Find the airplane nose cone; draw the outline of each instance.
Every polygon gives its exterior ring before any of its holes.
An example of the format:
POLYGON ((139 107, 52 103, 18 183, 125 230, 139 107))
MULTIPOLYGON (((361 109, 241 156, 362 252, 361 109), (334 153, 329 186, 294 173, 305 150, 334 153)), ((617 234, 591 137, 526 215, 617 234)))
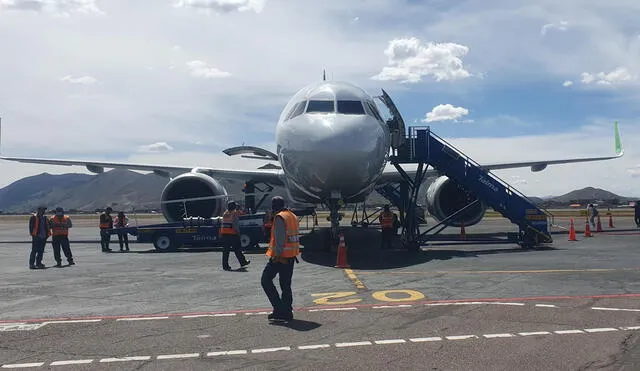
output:
POLYGON ((316 194, 321 191, 341 190, 343 197, 356 194, 372 184, 384 166, 388 149, 388 138, 382 124, 371 117, 359 115, 305 115, 282 127, 278 143, 282 146, 280 155, 284 169, 300 188, 301 186, 316 194))

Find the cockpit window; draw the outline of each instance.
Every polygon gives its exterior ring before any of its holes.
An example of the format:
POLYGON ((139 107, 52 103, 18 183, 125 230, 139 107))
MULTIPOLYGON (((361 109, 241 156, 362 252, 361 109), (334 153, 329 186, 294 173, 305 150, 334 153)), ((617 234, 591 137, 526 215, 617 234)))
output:
POLYGON ((306 111, 308 113, 320 112, 323 113, 330 113, 334 112, 334 101, 330 100, 310 100, 306 111))
POLYGON ((302 114, 303 113, 306 106, 307 101, 304 101, 297 103, 292 109, 290 113, 287 117, 286 120, 288 120, 296 117, 302 114))
POLYGON ((363 106, 361 101, 355 100, 339 100, 337 103, 337 112, 343 114, 347 114, 364 115, 365 113, 363 106))
POLYGON ((384 121, 380 115, 374 103, 367 101, 365 103, 368 109, 375 118, 381 121, 384 121))

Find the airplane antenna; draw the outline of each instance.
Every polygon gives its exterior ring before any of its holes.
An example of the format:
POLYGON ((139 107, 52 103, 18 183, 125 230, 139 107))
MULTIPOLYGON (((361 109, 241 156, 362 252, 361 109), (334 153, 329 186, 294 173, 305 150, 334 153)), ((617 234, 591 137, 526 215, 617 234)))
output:
POLYGON ((323 71, 323 81, 326 81, 326 72, 324 68, 323 71))

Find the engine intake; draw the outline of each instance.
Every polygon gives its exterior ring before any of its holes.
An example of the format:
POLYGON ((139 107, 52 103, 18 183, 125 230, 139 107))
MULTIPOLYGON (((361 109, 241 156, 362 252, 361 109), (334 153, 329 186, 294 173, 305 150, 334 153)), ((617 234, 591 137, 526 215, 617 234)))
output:
POLYGON ((196 217, 209 218, 222 215, 226 207, 228 196, 226 189, 217 181, 213 178, 203 173, 192 172, 179 175, 168 183, 163 190, 161 198, 162 202, 162 213, 168 222, 182 221, 185 217, 196 217), (199 198, 201 197, 218 197, 213 199, 197 200, 182 202, 163 203, 167 201, 174 201, 184 199, 199 198))
MULTIPOLYGON (((432 217, 440 221, 445 219, 459 210, 477 200, 476 196, 468 192, 461 186, 452 180, 445 176, 440 176, 428 187, 426 198, 427 208, 432 217)), ((470 226, 478 223, 483 217, 487 207, 485 203, 480 201, 446 222, 444 223, 449 226, 460 227, 464 222, 464 226, 470 226)))

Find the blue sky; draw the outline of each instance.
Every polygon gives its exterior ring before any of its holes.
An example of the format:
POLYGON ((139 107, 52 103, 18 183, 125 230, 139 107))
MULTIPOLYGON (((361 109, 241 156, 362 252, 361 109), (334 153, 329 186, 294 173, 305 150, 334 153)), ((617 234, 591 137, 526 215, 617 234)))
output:
MULTIPOLYGON (((3 119, 3 151, 5 155, 107 160, 184 165, 255 168, 265 163, 228 157, 219 151, 243 143, 273 149, 275 123, 288 98, 303 86, 321 78, 323 67, 330 78, 354 82, 376 96, 382 87, 394 98, 408 124, 427 125, 480 162, 492 162, 608 155, 613 153, 612 122, 619 120, 626 151, 624 158, 600 163, 555 166, 535 174, 524 168, 496 173, 530 196, 560 194, 591 185, 629 196, 640 196, 640 155, 633 146, 640 140, 640 65, 639 1, 613 0, 604 3, 593 0, 477 0, 455 1, 366 0, 288 1, 264 0, 142 0, 133 2, 125 0, 0 0, 0 41, 5 56, 0 61, 0 113, 3 119)), ((81 168, 56 167, 0 162, 0 187, 25 176, 41 173, 86 172, 81 168)))

